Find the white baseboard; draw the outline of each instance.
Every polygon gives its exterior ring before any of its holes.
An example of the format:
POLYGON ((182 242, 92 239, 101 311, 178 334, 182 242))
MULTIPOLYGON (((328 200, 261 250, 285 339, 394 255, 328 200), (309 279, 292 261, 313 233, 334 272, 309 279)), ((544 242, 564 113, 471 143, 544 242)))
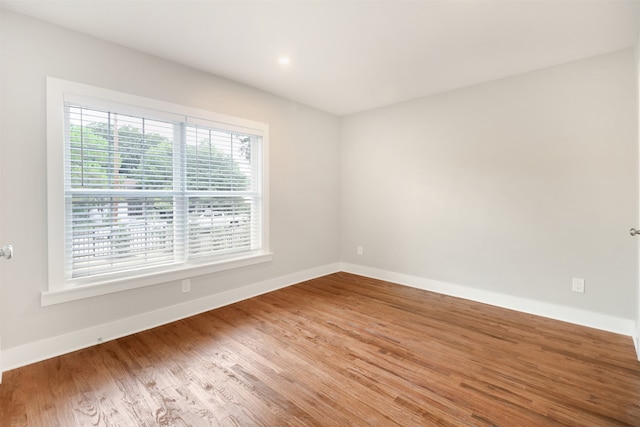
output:
POLYGON ((321 276, 342 271, 479 302, 616 333, 633 337, 640 360, 640 351, 635 322, 631 320, 573 308, 521 298, 444 282, 347 263, 335 263, 271 279, 195 300, 190 301, 66 334, 11 348, 1 351, 2 363, 0 373, 6 371, 98 344, 97 337, 101 337, 104 342, 146 330, 217 308, 321 276))
POLYGON ((470 287, 414 276, 353 264, 341 263, 341 270, 347 272, 373 278, 452 296, 531 314, 629 336, 636 337, 636 326, 633 320, 608 315, 534 300, 512 296, 470 287))
POLYGON ((271 279, 195 300, 185 302, 149 312, 62 335, 7 349, 2 352, 2 370, 6 371, 99 344, 97 337, 101 337, 104 342, 146 330, 217 308, 321 276, 337 272, 340 268, 340 264, 335 263, 271 279))

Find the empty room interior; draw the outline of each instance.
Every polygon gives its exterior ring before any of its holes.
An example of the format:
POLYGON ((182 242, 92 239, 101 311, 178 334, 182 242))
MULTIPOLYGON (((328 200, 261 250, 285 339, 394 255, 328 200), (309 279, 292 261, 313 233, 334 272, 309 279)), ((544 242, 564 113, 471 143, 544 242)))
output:
POLYGON ((640 426, 639 170, 640 2, 634 0, 220 1, 0 0, 0 426, 431 426, 640 426))

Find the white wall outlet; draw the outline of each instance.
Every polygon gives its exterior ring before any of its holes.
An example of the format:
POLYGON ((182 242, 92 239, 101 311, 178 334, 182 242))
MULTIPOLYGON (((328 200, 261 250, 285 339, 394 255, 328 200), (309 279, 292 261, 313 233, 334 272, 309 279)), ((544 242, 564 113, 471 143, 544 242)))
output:
POLYGON ((190 283, 190 279, 186 279, 182 280, 182 292, 185 293, 190 292, 191 288, 190 283))
POLYGON ((572 281, 572 291, 575 292, 584 293, 585 291, 585 280, 580 278, 573 278, 572 281))
POLYGON ((357 254, 358 256, 362 256, 363 254, 363 247, 361 246, 357 246, 357 254))

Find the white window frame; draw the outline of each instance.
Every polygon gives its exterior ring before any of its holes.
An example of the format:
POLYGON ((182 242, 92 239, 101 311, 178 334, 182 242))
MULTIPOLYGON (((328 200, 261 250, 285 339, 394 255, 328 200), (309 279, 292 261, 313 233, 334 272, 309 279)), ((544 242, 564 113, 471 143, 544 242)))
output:
POLYGON ((269 249, 269 233, 268 136, 269 128, 267 124, 193 108, 51 77, 47 77, 47 171, 48 189, 48 289, 41 294, 41 302, 43 306, 97 296, 152 285, 171 282, 198 276, 271 261, 273 255, 269 249), (262 244, 261 249, 202 263, 190 263, 139 273, 133 272, 125 277, 91 281, 69 282, 65 279, 65 149, 64 132, 65 100, 82 98, 98 100, 103 104, 114 103, 122 114, 124 106, 131 106, 132 111, 153 111, 156 116, 187 117, 223 124, 226 129, 234 128, 262 135, 262 233, 261 238, 262 244))

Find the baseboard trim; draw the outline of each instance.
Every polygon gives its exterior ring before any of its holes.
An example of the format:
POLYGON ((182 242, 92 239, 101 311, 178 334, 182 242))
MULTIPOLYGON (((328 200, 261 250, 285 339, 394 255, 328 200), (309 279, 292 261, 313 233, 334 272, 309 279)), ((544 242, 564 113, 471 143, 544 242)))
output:
POLYGON ((96 337, 102 337, 102 343, 166 324, 214 309, 322 276, 342 271, 474 301, 620 334, 632 337, 640 360, 640 346, 635 322, 631 320, 573 308, 488 291, 440 281, 348 263, 335 263, 278 277, 206 297, 174 305, 157 310, 34 342, 1 351, 2 363, 0 372, 14 369, 98 344, 96 337))
POLYGON ((283 288, 308 280, 340 271, 340 263, 335 263, 275 278, 190 301, 174 305, 153 311, 61 335, 16 347, 6 349, 2 351, 2 370, 6 371, 99 344, 95 337, 101 337, 103 342, 109 341, 166 324, 230 304, 283 288))
POLYGON ((636 337, 636 326, 633 320, 608 315, 524 298, 517 297, 440 281, 353 264, 341 263, 341 270, 346 272, 439 293, 526 313, 589 327, 632 337, 636 337))
POLYGON ((634 334, 632 338, 633 338, 635 348, 638 361, 640 361, 640 323, 634 323, 634 334))

